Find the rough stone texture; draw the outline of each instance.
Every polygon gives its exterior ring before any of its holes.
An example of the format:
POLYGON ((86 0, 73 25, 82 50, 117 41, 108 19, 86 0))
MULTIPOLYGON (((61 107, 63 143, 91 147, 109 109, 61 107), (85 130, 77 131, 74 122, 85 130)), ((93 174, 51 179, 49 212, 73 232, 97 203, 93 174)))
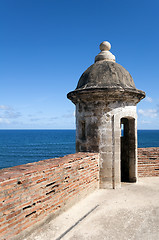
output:
MULTIPOLYGON (((121 131, 120 124, 121 118, 128 117, 132 119, 136 119, 136 107, 130 103, 130 106, 124 106, 124 103, 117 102, 109 103, 109 104, 102 101, 90 102, 87 106, 87 102, 82 101, 76 105, 76 119, 77 123, 76 144, 76 151, 95 152, 100 152, 100 188, 116 187, 120 187, 121 180, 120 165, 120 141, 121 131)), ((135 138, 136 134, 136 121, 134 120, 134 126, 131 128, 135 133, 132 152, 134 154, 132 159, 129 159, 129 171, 130 181, 136 181, 137 177, 136 166, 136 159, 135 161, 135 165, 133 164, 136 157, 137 138, 135 138), (132 160, 132 166, 130 165, 132 160)), ((132 150, 129 148, 129 152, 132 150)), ((129 134, 131 135, 131 131, 129 134)))
POLYGON ((129 181, 134 183, 137 179, 137 168, 136 164, 137 160, 137 124, 136 105, 140 98, 136 92, 131 91, 131 92, 116 90, 111 91, 102 89, 98 90, 92 90, 88 91, 89 89, 85 90, 71 92, 68 96, 76 105, 76 151, 91 152, 100 152, 100 188, 116 188, 120 187, 121 181, 120 159, 121 151, 121 144, 120 140, 121 134, 121 119, 123 118, 127 119, 129 123, 128 125, 132 125, 132 127, 128 127, 128 131, 129 139, 128 144, 129 148, 128 153, 129 181))
POLYGON ((0 240, 18 239, 21 240, 27 233, 53 218, 79 200, 98 187, 99 170, 98 161, 99 156, 95 153, 78 153, 55 159, 50 159, 42 161, 0 170, 0 240))

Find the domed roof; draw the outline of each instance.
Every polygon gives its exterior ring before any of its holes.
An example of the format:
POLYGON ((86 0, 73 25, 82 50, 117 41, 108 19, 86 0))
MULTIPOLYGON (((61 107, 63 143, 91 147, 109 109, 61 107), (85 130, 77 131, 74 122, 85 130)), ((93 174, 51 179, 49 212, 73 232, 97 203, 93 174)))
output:
POLYGON ((136 89, 133 79, 129 72, 123 67, 119 64, 115 62, 115 56, 109 51, 111 47, 110 43, 105 41, 100 44, 100 48, 101 52, 95 57, 95 63, 88 68, 81 76, 78 82, 77 87, 74 91, 68 93, 67 97, 71 100, 75 102, 76 97, 81 96, 86 94, 89 98, 92 94, 98 96, 103 94, 108 97, 109 97, 111 93, 111 98, 114 94, 114 97, 120 96, 121 97, 125 94, 133 97, 136 96, 136 99, 140 100, 145 97, 145 92, 144 92, 140 90, 136 89))
POLYGON ((115 62, 103 60, 100 60, 95 63, 88 68, 82 75, 79 80, 76 90, 84 89, 99 88, 115 88, 132 89, 136 89, 134 82, 129 72, 123 67, 119 64, 115 62))
POLYGON ((115 61, 115 56, 109 51, 111 47, 110 43, 106 41, 105 41, 100 44, 100 48, 101 52, 95 57, 95 63, 88 68, 82 75, 79 80, 76 90, 94 88, 120 88, 127 89, 131 88, 132 89, 136 89, 134 82, 129 72, 123 67, 117 63, 115 61))

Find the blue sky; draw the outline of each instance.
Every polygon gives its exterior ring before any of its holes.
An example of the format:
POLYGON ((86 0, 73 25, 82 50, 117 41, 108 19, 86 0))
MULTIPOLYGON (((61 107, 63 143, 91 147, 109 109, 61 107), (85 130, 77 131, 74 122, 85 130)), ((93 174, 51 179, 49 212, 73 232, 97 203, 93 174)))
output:
POLYGON ((144 0, 136 1, 119 0, 109 1, 69 0, 65 1, 49 0, 0 0, 0 77, 1 81, 0 94, 0 129, 75 129, 74 105, 68 100, 66 96, 68 92, 74 90, 80 76, 94 61, 95 56, 99 53, 99 44, 105 40, 110 42, 112 46, 111 51, 116 57, 116 61, 128 70, 131 74, 135 82, 136 87, 146 92, 147 98, 138 104, 138 129, 159 129, 159 36, 159 0, 148 1, 144 0))

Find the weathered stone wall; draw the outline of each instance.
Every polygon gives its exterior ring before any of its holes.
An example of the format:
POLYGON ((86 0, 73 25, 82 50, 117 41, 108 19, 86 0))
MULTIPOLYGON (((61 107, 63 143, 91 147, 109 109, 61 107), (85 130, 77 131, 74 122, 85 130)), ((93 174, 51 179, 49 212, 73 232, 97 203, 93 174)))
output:
POLYGON ((159 176, 159 147, 153 147, 149 148, 139 148, 138 151, 138 176, 141 177, 152 177, 159 176))
MULTIPOLYGON (((136 107, 135 104, 131 99, 125 103, 124 100, 116 101, 108 101, 107 96, 103 99, 99 99, 99 94, 94 96, 82 96, 79 102, 76 103, 76 150, 84 152, 100 152, 100 163, 99 161, 100 169, 100 188, 115 188, 120 187, 121 183, 120 159, 121 155, 121 119, 125 118, 129 119, 129 125, 132 125, 127 133, 129 135, 127 143, 128 152, 129 160, 128 174, 130 182, 135 182, 137 179, 137 123, 136 107)), ((129 98, 126 95, 125 98, 129 98)))
POLYGON ((98 187, 99 173, 98 160, 99 156, 95 153, 78 153, 55 159, 50 159, 42 161, 0 170, 0 239, 23 239, 24 235, 46 221, 50 218, 53 218, 84 196, 98 187))

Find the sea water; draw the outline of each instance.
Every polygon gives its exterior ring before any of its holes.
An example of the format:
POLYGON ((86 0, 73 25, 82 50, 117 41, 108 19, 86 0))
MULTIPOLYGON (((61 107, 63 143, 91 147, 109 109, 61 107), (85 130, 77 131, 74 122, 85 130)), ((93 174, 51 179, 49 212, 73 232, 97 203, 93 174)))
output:
MULTIPOLYGON (((29 163, 51 158, 60 157, 68 154, 75 153, 75 130, 0 130, 0 169, 3 168, 29 163)), ((159 130, 138 130, 138 147, 159 147, 159 130)))

